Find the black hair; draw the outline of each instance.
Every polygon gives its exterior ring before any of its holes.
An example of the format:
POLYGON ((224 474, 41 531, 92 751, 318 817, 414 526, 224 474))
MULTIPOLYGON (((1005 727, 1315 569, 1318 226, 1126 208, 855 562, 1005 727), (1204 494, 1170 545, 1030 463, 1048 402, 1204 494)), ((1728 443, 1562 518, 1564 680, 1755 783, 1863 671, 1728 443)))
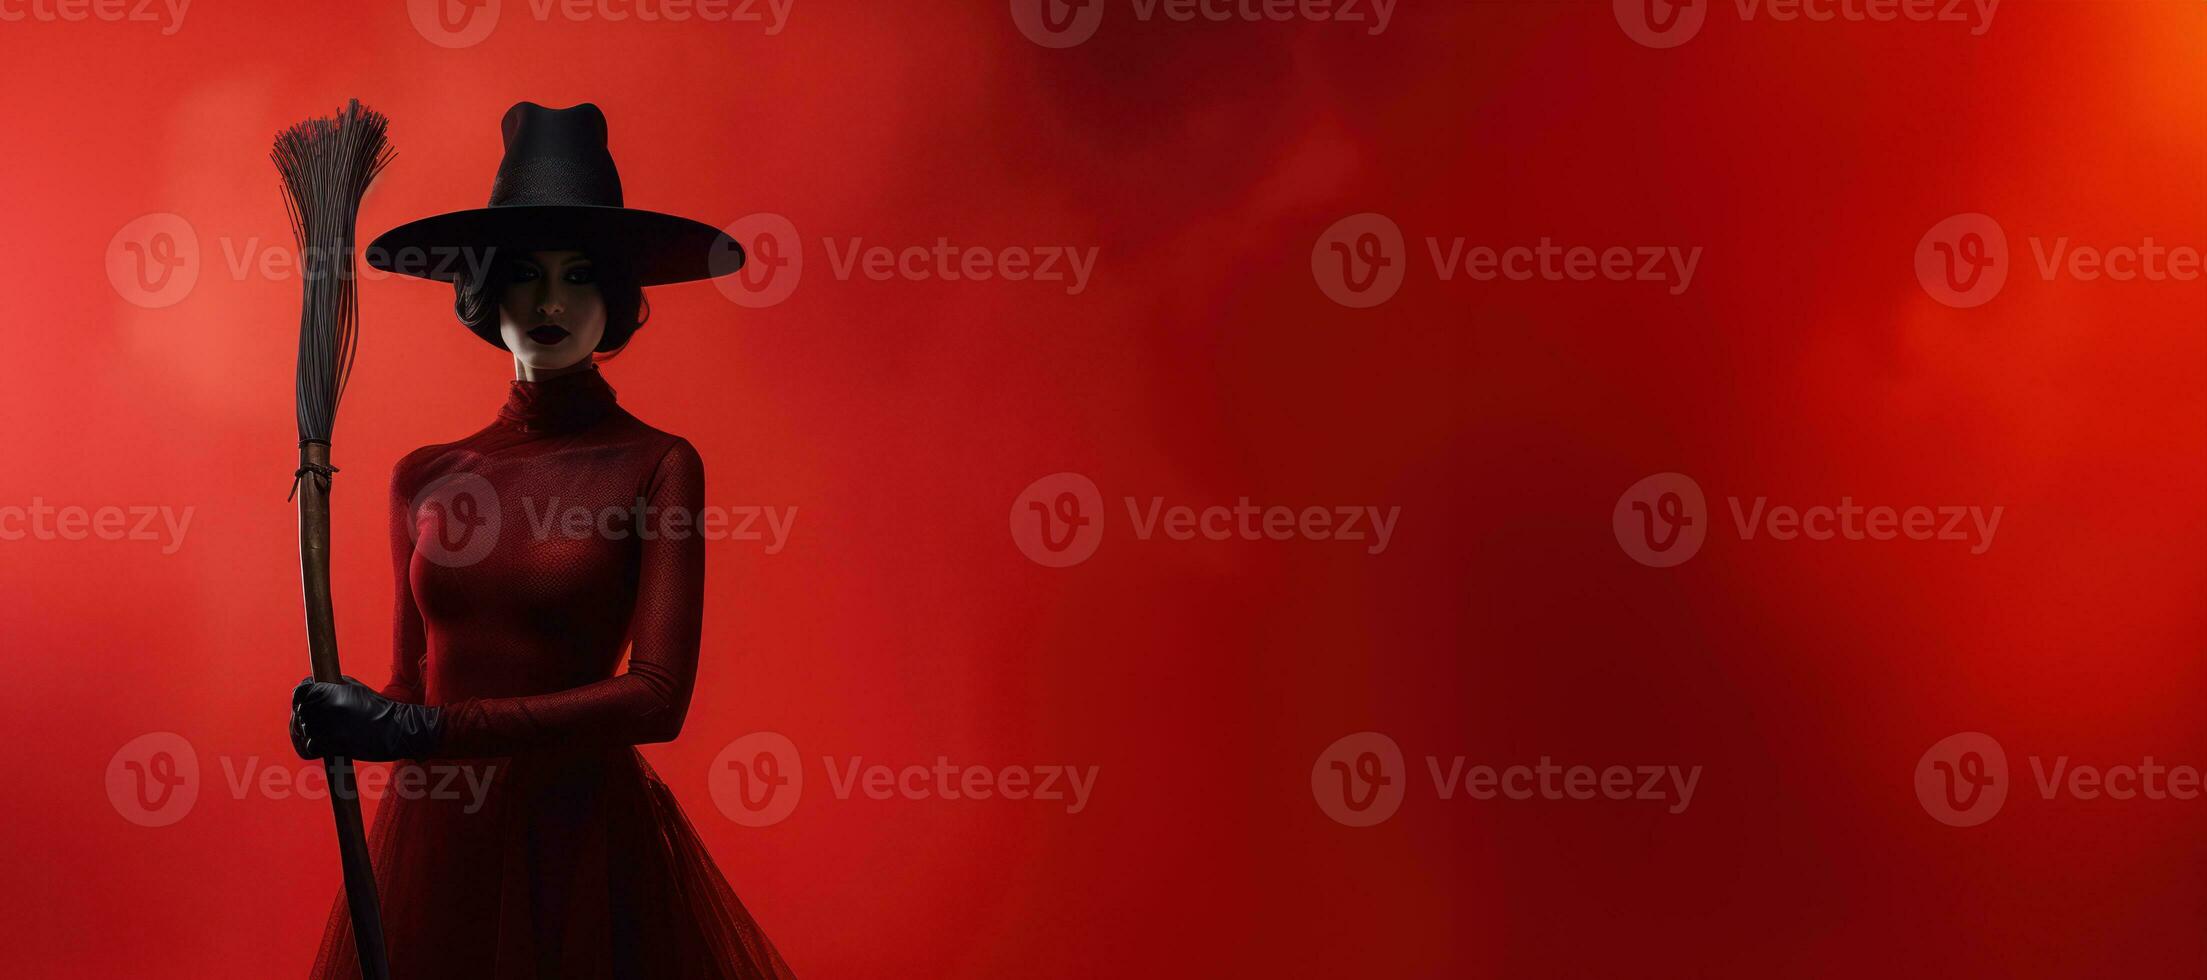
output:
MULTIPOLYGON (((632 268, 613 254, 585 248, 605 309, 605 329, 594 356, 596 360, 607 360, 620 353, 649 318, 650 309, 639 281, 632 268)), ((466 266, 454 279, 456 317, 474 333, 501 348, 505 346, 500 334, 500 297, 511 280, 516 261, 526 253, 521 249, 493 248, 487 250, 487 276, 469 276, 466 266)))

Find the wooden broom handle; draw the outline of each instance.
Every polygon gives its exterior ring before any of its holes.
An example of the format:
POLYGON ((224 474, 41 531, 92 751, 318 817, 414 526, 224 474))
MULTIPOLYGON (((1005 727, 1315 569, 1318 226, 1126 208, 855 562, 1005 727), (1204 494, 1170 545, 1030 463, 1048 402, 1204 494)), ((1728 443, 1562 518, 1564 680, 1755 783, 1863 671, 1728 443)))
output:
MULTIPOLYGON (((300 444, 300 467, 296 475, 301 573, 312 674, 317 681, 337 683, 342 676, 338 658, 330 580, 330 554, 329 475, 336 471, 329 465, 330 445, 312 440, 300 444)), ((364 980, 388 980, 388 967, 380 920, 380 905, 351 760, 330 755, 322 760, 334 815, 349 911, 364 980)))

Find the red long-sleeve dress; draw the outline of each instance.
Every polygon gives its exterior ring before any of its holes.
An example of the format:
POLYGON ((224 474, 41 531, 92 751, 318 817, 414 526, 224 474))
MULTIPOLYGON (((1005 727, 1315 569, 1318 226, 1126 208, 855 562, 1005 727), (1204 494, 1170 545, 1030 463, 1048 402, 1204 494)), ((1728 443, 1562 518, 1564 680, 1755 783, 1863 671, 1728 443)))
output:
MULTIPOLYGON (((619 407, 603 376, 593 369, 541 382, 516 381, 495 422, 460 441, 417 449, 394 467, 390 531, 398 581, 393 676, 384 696, 445 707, 446 733, 436 758, 398 762, 369 836, 393 978, 644 977, 789 977, 790 971, 719 872, 667 788, 632 746, 672 739, 682 727, 697 667, 703 594, 703 540, 693 522, 703 502, 703 464, 688 441, 653 429, 619 407), (488 786, 479 800, 464 775, 469 771, 488 786)), ((360 975, 343 893, 339 893, 312 973, 317 979, 360 975)))

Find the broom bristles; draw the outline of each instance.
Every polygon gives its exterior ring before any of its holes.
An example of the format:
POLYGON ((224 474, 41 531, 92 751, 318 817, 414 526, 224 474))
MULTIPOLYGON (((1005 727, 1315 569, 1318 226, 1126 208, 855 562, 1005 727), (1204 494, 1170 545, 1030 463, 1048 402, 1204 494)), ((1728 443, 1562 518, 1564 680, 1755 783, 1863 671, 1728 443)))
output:
POLYGON ((329 441, 337 407, 352 365, 357 337, 357 307, 353 254, 358 209, 366 189, 390 159, 393 151, 386 138, 388 119, 353 99, 333 117, 310 118, 277 134, 271 156, 282 178, 286 206, 300 254, 303 294, 295 386, 299 440, 329 441))

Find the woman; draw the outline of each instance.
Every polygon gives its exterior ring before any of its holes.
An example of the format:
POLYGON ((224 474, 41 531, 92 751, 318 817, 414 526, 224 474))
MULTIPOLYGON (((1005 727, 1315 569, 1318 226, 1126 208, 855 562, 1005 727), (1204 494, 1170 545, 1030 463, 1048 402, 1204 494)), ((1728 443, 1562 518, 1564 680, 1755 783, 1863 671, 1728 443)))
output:
MULTIPOLYGON (((488 208, 434 216, 391 230, 367 250, 375 267, 454 282, 459 320, 512 357, 517 377, 494 422, 457 442, 420 448, 396 464, 391 485, 391 537, 398 581, 392 682, 379 693, 349 677, 337 684, 303 681, 294 692, 291 736, 301 756, 400 761, 370 835, 392 977, 789 977, 789 970, 725 882, 670 793, 632 746, 676 737, 691 697, 700 639, 704 554, 693 522, 703 502, 702 460, 688 441, 648 426, 621 408, 596 361, 621 349, 648 317, 642 286, 710 277, 739 267, 743 253, 709 224, 623 207, 601 112, 589 103, 558 111, 521 102, 503 119, 505 150, 488 208)), ((329 919, 313 977, 352 977, 360 973, 342 894, 329 919)))

